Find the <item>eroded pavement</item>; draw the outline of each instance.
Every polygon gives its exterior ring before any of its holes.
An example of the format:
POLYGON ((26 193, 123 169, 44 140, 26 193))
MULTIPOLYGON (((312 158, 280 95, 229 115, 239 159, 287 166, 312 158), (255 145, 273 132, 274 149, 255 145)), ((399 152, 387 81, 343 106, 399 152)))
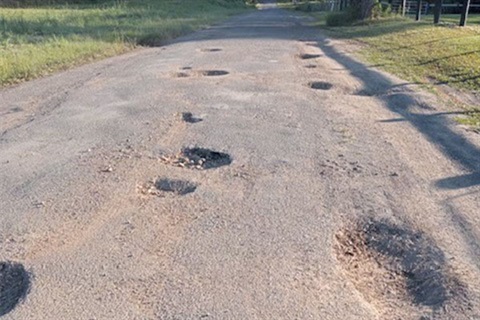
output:
POLYGON ((456 125, 439 99, 356 60, 351 53, 355 46, 326 38, 301 15, 272 8, 249 13, 180 39, 166 47, 145 49, 0 91, 0 258, 0 314, 9 319, 463 319, 479 319, 480 255, 480 137, 456 125))

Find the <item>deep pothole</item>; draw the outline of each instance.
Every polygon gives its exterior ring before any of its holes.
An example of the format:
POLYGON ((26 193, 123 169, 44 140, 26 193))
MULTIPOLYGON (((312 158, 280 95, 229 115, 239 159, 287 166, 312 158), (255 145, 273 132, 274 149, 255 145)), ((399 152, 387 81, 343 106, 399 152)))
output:
POLYGON ((189 123, 197 123, 203 121, 203 119, 196 117, 190 112, 182 112, 181 116, 183 121, 189 123))
POLYGON ((315 59, 321 57, 321 55, 319 54, 309 54, 303 53, 305 54, 299 54, 298 56, 299 58, 304 60, 315 59))
POLYGON ((160 191, 165 192, 170 192, 174 193, 178 195, 185 195, 194 192, 198 186, 196 184, 185 180, 179 180, 163 178, 160 178, 155 181, 155 188, 160 191))
POLYGON ((191 148, 183 148, 181 152, 175 155, 167 156, 162 156, 161 159, 164 163, 170 164, 175 166, 201 170, 206 169, 212 169, 232 164, 232 158, 226 153, 216 151, 209 149, 197 147, 191 148))
POLYGON ((337 244, 336 249, 337 257, 358 290, 371 302, 397 305, 403 301, 414 310, 425 308, 437 311, 442 310, 448 305, 451 310, 460 305, 468 305, 466 288, 456 277, 448 266, 443 251, 436 245, 434 241, 422 233, 403 225, 398 225, 385 220, 366 219, 342 230, 336 234, 337 244))
POLYGON ((18 304, 21 301, 26 297, 30 287, 30 275, 21 264, 10 262, 0 262, 0 316, 3 316, 13 310, 18 304))
POLYGON ((222 70, 200 70, 202 71, 198 71, 198 74, 202 76, 208 76, 206 77, 217 76, 221 76, 228 75, 229 73, 228 71, 222 70))
POLYGON ((307 85, 311 88, 317 90, 330 90, 333 86, 331 83, 323 81, 313 81, 315 82, 311 82, 307 85))

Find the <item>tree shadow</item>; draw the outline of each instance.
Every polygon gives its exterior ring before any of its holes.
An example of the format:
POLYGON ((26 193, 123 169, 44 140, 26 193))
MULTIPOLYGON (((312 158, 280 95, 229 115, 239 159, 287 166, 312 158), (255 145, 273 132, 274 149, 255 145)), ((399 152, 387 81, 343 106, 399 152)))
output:
POLYGON ((474 50, 466 52, 465 52, 453 55, 446 56, 434 59, 433 59, 416 64, 418 65, 423 65, 435 63, 440 61, 449 59, 457 57, 469 55, 478 53, 480 50, 474 50))
POLYGON ((475 172, 471 173, 442 179, 436 181, 435 185, 439 188, 444 189, 460 189, 480 185, 480 172, 475 172))
POLYGON ((30 275, 21 264, 7 261, 6 262, 2 261, 0 264, 0 317, 12 311, 26 296, 30 288, 30 275))
POLYGON ((391 52, 395 52, 399 50, 408 49, 420 46, 429 45, 434 43, 441 42, 449 40, 456 39, 456 37, 443 37, 445 38, 441 38, 433 40, 422 42, 413 43, 407 46, 403 46, 393 47, 386 49, 382 49, 379 51, 386 53, 391 52))
MULTIPOLYGON (((381 72, 358 61, 339 51, 332 45, 329 39, 319 34, 317 29, 310 26, 312 19, 279 9, 269 9, 257 14, 262 16, 253 22, 249 15, 236 18, 226 23, 209 28, 196 35, 184 37, 174 42, 182 42, 229 39, 258 39, 263 38, 297 40, 305 42, 322 50, 326 57, 334 60, 353 76, 362 83, 363 91, 383 102, 387 109, 399 115, 400 119, 389 121, 407 121, 440 150, 443 154, 469 172, 473 174, 470 183, 456 184, 457 188, 476 185, 480 185, 480 181, 473 179, 480 170, 480 149, 460 133, 452 130, 452 122, 448 117, 449 113, 430 114, 426 113, 414 113, 415 108, 434 110, 432 107, 419 105, 410 92, 395 89, 406 85, 395 83, 381 72)), ((405 30, 417 22, 407 23, 403 22, 369 31, 374 35, 405 30)), ((346 38, 358 36, 354 31, 346 38)), ((437 187, 444 187, 446 183, 438 183, 437 187)))
MULTIPOLYGON (((453 131, 448 120, 444 116, 413 113, 412 110, 418 104, 410 94, 401 92, 378 97, 378 99, 383 101, 385 106, 391 111, 401 116, 403 120, 409 122, 431 142, 437 146, 448 158, 460 165, 466 170, 472 173, 467 183, 452 183, 452 178, 446 181, 437 183, 438 187, 443 188, 448 185, 451 188, 462 188, 476 185, 480 185, 480 151, 478 147, 457 132, 453 131)), ((370 68, 344 54, 341 53, 323 39, 317 42, 319 47, 327 56, 336 61, 352 72, 349 73, 360 81, 367 92, 384 92, 396 85, 380 72, 370 68)), ((455 180, 461 180, 467 176, 458 176, 455 180)))
MULTIPOLYGON (((349 30, 349 27, 326 27, 325 29, 332 33, 335 38, 346 39, 351 39, 355 38, 368 36, 369 37, 374 37, 383 35, 388 34, 401 32, 409 30, 414 26, 419 29, 419 23, 413 21, 405 22, 405 20, 399 20, 398 22, 394 21, 388 24, 382 24, 381 28, 379 27, 375 27, 376 23, 368 23, 364 24, 364 28, 349 30)), ((429 27, 430 25, 425 24, 425 27, 429 27)), ((363 25, 355 25, 358 27, 363 25)), ((423 23, 420 25, 423 26, 423 23)))

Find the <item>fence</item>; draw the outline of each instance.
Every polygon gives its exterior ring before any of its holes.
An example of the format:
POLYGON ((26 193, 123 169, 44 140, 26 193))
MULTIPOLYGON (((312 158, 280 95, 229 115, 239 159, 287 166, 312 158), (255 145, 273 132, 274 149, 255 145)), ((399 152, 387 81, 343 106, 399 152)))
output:
MULTIPOLYGON (((418 0, 406 0, 408 1, 398 0, 393 0, 389 1, 382 1, 381 4, 385 7, 390 6, 393 12, 400 14, 415 14, 417 9, 418 4, 418 0), (403 4, 405 2, 405 11, 403 5, 403 4)), ((442 4, 442 13, 455 14, 460 14, 463 6, 460 2, 452 4, 442 4)), ((436 4, 431 4, 426 1, 422 1, 422 6, 421 10, 422 14, 433 14, 433 10, 436 4)), ((470 13, 480 13, 480 4, 470 4, 470 13)))

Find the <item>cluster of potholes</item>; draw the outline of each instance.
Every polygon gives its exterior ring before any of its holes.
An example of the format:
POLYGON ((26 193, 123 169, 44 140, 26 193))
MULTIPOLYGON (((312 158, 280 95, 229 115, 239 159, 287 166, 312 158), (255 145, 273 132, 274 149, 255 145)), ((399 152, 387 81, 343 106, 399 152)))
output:
MULTIPOLYGON (((6 262, 0 262, 0 317, 12 311, 26 296, 30 289, 31 283, 31 279, 30 275, 20 263, 6 262)), ((160 158, 166 163, 180 167, 203 170, 216 168, 231 164, 232 160, 229 154, 200 147, 195 147, 191 148, 183 148, 179 154, 160 158)), ((182 180, 165 178, 159 178, 154 181, 153 185, 156 191, 164 193, 172 193, 181 196, 195 192, 198 186, 197 184, 186 180, 182 180)), ((196 117, 190 112, 182 112, 181 117, 184 122, 193 124, 203 121, 203 119, 196 117)), ((210 70, 206 71, 200 71, 201 75, 212 76, 216 76, 228 74, 228 72, 219 70, 210 70)), ((191 67, 185 67, 184 70, 191 70, 191 67)), ((152 194, 155 192, 148 192, 152 194)))
MULTIPOLYGON (((229 154, 201 147, 186 147, 181 149, 178 154, 160 156, 160 160, 165 164, 188 169, 204 170, 217 168, 232 164, 232 159, 229 154)), ((171 179, 162 177, 153 182, 153 186, 155 190, 148 193, 162 192, 163 193, 173 193, 177 195, 184 195, 195 192, 198 186, 197 184, 186 180, 171 179)), ((180 68, 181 72, 176 73, 175 77, 184 78, 194 76, 198 76, 215 77, 228 75, 230 72, 223 70, 195 70, 190 66, 180 68)), ((203 118, 196 117, 190 112, 182 112, 181 117, 182 121, 191 124, 202 122, 203 118)), ((198 51, 209 53, 222 51, 222 48, 203 48, 198 51)))
POLYGON ((443 252, 435 243, 433 239, 409 226, 395 223, 385 219, 365 218, 336 233, 337 242, 336 253, 339 260, 359 292, 374 303, 391 302, 397 306, 399 301, 406 303, 416 310, 422 310, 426 307, 430 312, 438 312, 442 310, 460 308, 468 310, 467 289, 451 270, 448 266, 443 252))
MULTIPOLYGON (((204 170, 213 169, 232 164, 232 159, 230 155, 226 153, 200 147, 185 148, 182 148, 178 154, 166 155, 160 157, 161 162, 167 165, 183 168, 197 170, 204 170)), ((179 196, 183 196, 195 192, 199 184, 187 180, 177 179, 172 179, 164 177, 159 177, 154 181, 150 182, 143 188, 143 192, 152 195, 156 195, 160 196, 169 193, 179 196)))
MULTIPOLYGON (((7 314, 13 310, 20 302, 24 300, 30 289, 31 285, 31 275, 22 264, 8 261, 0 262, 0 317, 7 314)), ((228 154, 204 148, 195 147, 193 148, 183 148, 179 154, 170 157, 172 165, 176 165, 182 167, 200 169, 211 169, 231 164, 232 160, 228 154)), ((173 193, 177 195, 185 195, 194 192, 197 188, 197 184, 189 181, 164 178, 157 178, 153 184, 155 189, 160 192, 166 192, 173 193)), ((202 76, 221 76, 229 74, 226 70, 200 70, 193 73, 202 76)), ((190 112, 185 112, 181 114, 183 122, 195 124, 202 121, 203 119, 196 117, 190 112)), ((177 73, 177 77, 188 77, 192 71, 192 67, 183 67, 181 72, 177 73)), ((217 48, 209 48, 201 51, 208 52, 217 52, 222 50, 217 48)))
MULTIPOLYGON (((201 170, 213 169, 232 164, 232 159, 229 154, 199 147, 194 147, 192 148, 183 148, 178 154, 163 156, 159 159, 165 164, 183 168, 201 170)), ((156 191, 171 193, 182 196, 196 191, 198 185, 192 181, 172 179, 162 177, 157 179, 154 184, 156 191)))
MULTIPOLYGON (((180 68, 181 71, 174 74, 174 77, 179 78, 186 78, 194 76, 207 77, 212 77, 225 76, 229 74, 229 72, 225 70, 193 70, 193 68, 189 66, 184 67, 180 68)), ((198 50, 201 52, 208 52, 206 53, 219 52, 223 50, 220 48, 205 48, 198 50)))
MULTIPOLYGON (((315 90, 329 90, 333 88, 333 84, 329 82, 323 81, 312 81, 308 83, 308 87, 315 90)), ((314 54, 305 53, 297 55, 301 60, 311 60, 316 59, 322 57, 322 55, 320 54, 314 54)), ((317 68, 317 65, 311 63, 306 65, 305 64, 305 68, 312 69, 317 68)))
MULTIPOLYGON (((204 170, 213 169, 232 164, 232 159, 230 155, 226 153, 206 148, 196 146, 194 147, 184 147, 177 154, 165 155, 160 157, 161 162, 167 165, 183 168, 199 170, 204 170)), ((172 193, 181 196, 195 192, 198 186, 196 183, 185 180, 172 179, 161 177, 154 181, 147 190, 148 193, 157 195, 167 193, 172 193)), ((181 119, 187 123, 194 124, 203 121, 203 119, 199 117, 195 117, 191 112, 183 112, 181 115, 181 119)))

